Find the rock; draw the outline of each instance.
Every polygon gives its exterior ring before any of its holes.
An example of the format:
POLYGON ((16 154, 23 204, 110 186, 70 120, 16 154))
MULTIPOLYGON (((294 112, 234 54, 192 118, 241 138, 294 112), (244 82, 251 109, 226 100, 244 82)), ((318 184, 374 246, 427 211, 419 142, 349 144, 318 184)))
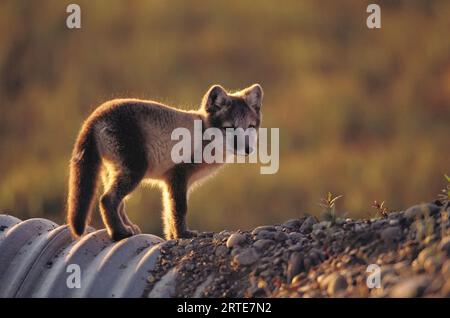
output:
POLYGON ((232 234, 229 231, 225 230, 222 231, 213 235, 213 237, 220 240, 232 234))
POLYGON ((443 255, 439 253, 429 257, 424 261, 423 266, 424 270, 428 273, 433 274, 441 269, 441 267, 443 264, 444 260, 442 256, 443 255))
POLYGON ((269 231, 265 230, 260 230, 256 236, 256 239, 263 239, 274 240, 276 235, 276 232, 269 231))
POLYGON ((300 233, 296 232, 292 232, 288 234, 289 238, 295 242, 297 242, 301 240, 302 238, 303 240, 303 235, 300 233))
POLYGON ((336 297, 337 296, 344 291, 345 291, 348 286, 347 281, 345 277, 337 273, 332 273, 328 279, 327 290, 328 295, 332 297, 336 297))
POLYGON ((301 220, 297 219, 292 219, 287 221, 282 225, 288 228, 295 228, 301 226, 302 223, 301 220))
POLYGON ((292 278, 291 283, 291 284, 296 285, 301 282, 301 281, 303 278, 303 276, 299 274, 292 278))
POLYGON ((326 237, 326 233, 324 231, 320 229, 317 229, 313 231, 312 235, 313 235, 315 239, 320 239, 326 237))
POLYGON ((309 216, 303 223, 300 228, 300 232, 304 233, 308 233, 312 231, 312 229, 313 225, 317 223, 317 221, 313 216, 309 216))
POLYGON ((303 245, 299 243, 298 243, 294 245, 293 245, 288 248, 289 251, 301 251, 303 247, 303 245))
POLYGON ((393 265, 393 267, 395 271, 395 272, 400 273, 406 269, 409 265, 409 262, 407 261, 400 261, 402 262, 398 262, 393 265))
POLYGON ((360 232, 364 231, 364 226, 361 224, 356 224, 355 223, 354 230, 356 233, 360 233, 360 232))
POLYGON ((266 249, 269 246, 275 243, 274 242, 273 240, 264 239, 260 239, 256 241, 255 240, 255 244, 254 242, 253 245, 257 250, 262 251, 266 249))
POLYGON ((428 285, 430 283, 429 279, 425 276, 418 276, 416 277, 409 278, 395 285, 390 292, 390 296, 394 298, 405 298, 420 297, 425 289, 428 285))
POLYGON ((312 230, 314 231, 319 229, 320 230, 326 229, 327 228, 331 226, 331 222, 327 221, 321 221, 321 222, 313 224, 312 226, 312 230))
POLYGON ((398 219, 392 219, 390 220, 389 221, 389 225, 392 226, 397 226, 399 223, 398 219))
POLYGON ((178 273, 178 268, 173 268, 167 272, 154 286, 150 293, 148 294, 148 298, 168 298, 173 297, 176 291, 176 285, 178 273))
POLYGON ((274 237, 276 241, 280 242, 284 242, 285 241, 288 239, 288 235, 286 233, 282 232, 277 232, 274 237))
POLYGON ((409 220, 411 222, 425 215, 433 215, 439 212, 440 208, 437 205, 433 204, 419 204, 421 205, 416 205, 409 208, 405 211, 404 215, 408 221, 409 220))
POLYGON ((388 215, 388 219, 391 220, 396 219, 400 216, 400 212, 390 212, 388 215))
POLYGON ((233 233, 228 239, 226 243, 226 245, 228 248, 232 248, 240 245, 245 242, 246 239, 244 235, 239 233, 233 233))
POLYGON ((447 254, 447 256, 450 256, 450 236, 449 236, 442 238, 442 239, 439 245, 439 249, 447 254))
POLYGON ((309 253, 314 255, 318 257, 317 258, 321 261, 325 260, 326 258, 326 257, 322 250, 316 248, 312 248, 309 252, 309 253))
POLYGON ((275 226, 265 225, 267 226, 260 226, 254 229, 252 232, 253 235, 257 235, 262 231, 266 231, 275 232, 276 230, 275 226))
POLYGON ((384 289, 387 289, 397 284, 401 281, 401 278, 393 273, 394 272, 389 272, 382 276, 382 284, 384 289))
POLYGON ((450 260, 447 260, 443 265, 441 269, 442 274, 447 277, 449 277, 450 275, 450 260))
POLYGON ((216 247, 215 251, 215 255, 219 257, 224 256, 228 253, 228 249, 227 247, 223 245, 220 245, 216 247))
POLYGON ((254 248, 248 248, 237 254, 234 258, 235 263, 242 266, 247 266, 251 265, 257 261, 259 257, 258 253, 256 252, 254 248))
POLYGON ((272 271, 268 269, 265 270, 260 273, 260 276, 265 277, 269 277, 272 273, 272 271))
POLYGON ((147 282, 151 284, 154 282, 155 282, 155 278, 154 275, 150 274, 147 276, 147 282))
POLYGON ((397 226, 393 226, 395 227, 389 227, 383 230, 380 234, 381 238, 385 243, 390 244, 396 242, 398 242, 401 238, 401 228, 397 226))
POLYGON ((445 282, 444 286, 442 288, 442 295, 440 296, 448 298, 450 297, 450 280, 446 281, 448 282, 445 282))
POLYGON ((371 226, 374 229, 379 229, 383 227, 388 221, 384 219, 379 219, 381 220, 377 220, 372 223, 371 226))
POLYGON ((288 263, 287 272, 287 276, 288 282, 291 282, 294 277, 304 270, 304 265, 303 260, 304 262, 304 256, 303 254, 298 252, 294 252, 289 259, 288 263))
POLYGON ((204 238, 213 237, 214 233, 215 232, 202 232, 198 234, 199 239, 200 238, 204 238))
POLYGON ((334 239, 340 238, 340 237, 344 236, 345 232, 343 230, 337 229, 335 230, 331 233, 331 237, 334 239))
POLYGON ((423 268, 425 261, 434 254, 434 251, 432 247, 429 247, 424 249, 418 254, 417 258, 417 262, 420 267, 423 268))
POLYGON ((231 256, 233 257, 239 254, 242 250, 239 246, 237 246, 231 250, 231 256))
POLYGON ((304 270, 307 271, 312 267, 312 264, 310 259, 309 258, 305 258, 303 261, 304 266, 304 270))

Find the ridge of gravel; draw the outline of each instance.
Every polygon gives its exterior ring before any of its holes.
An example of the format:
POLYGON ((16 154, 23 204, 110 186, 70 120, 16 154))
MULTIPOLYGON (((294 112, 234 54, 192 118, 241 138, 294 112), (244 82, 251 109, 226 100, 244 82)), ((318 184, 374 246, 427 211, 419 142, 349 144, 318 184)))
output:
POLYGON ((249 231, 204 232, 191 239, 170 240, 162 244, 159 257, 153 271, 149 272, 147 280, 148 286, 143 296, 156 297, 450 297, 450 206, 435 202, 412 206, 404 211, 389 213, 387 217, 375 219, 338 219, 334 222, 317 220, 313 215, 290 220, 282 224, 261 226, 249 231), (380 272, 380 288, 368 288, 367 281, 374 269, 380 272))

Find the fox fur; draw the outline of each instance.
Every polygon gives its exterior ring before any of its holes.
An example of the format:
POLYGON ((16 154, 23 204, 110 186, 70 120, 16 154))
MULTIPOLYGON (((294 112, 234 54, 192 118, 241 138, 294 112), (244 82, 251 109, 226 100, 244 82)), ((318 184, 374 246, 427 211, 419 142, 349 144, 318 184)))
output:
POLYGON ((124 199, 144 180, 157 181, 163 189, 163 212, 164 232, 167 239, 187 238, 194 236, 195 232, 188 230, 186 224, 187 202, 188 191, 194 183, 207 176, 219 168, 222 164, 192 163, 175 164, 171 158, 171 150, 176 141, 170 140, 174 128, 183 127, 193 131, 195 120, 201 120, 204 128, 213 127, 224 129, 231 127, 246 129, 250 127, 259 128, 261 121, 261 109, 263 93, 260 84, 255 84, 245 89, 234 93, 229 93, 219 85, 212 86, 207 92, 197 110, 193 111, 180 110, 157 102, 137 99, 115 99, 100 105, 86 120, 82 126, 73 149, 70 165, 67 218, 72 234, 77 237, 83 235, 88 222, 99 180, 103 180, 104 192, 101 196, 99 205, 103 222, 111 238, 115 241, 140 233, 139 227, 131 222, 125 212, 124 199))

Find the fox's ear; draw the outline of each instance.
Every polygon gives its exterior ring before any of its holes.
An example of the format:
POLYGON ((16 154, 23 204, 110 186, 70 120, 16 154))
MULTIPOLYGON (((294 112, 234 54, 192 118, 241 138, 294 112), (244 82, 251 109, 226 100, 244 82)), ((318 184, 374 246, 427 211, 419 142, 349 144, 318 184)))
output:
POLYGON ((263 91, 261 85, 257 84, 254 84, 248 88, 247 87, 244 91, 244 97, 246 101, 249 106, 258 110, 260 109, 262 105, 263 95, 263 91))
POLYGON ((213 85, 204 96, 202 104, 206 111, 210 113, 210 112, 214 112, 221 109, 221 108, 229 103, 229 97, 227 93, 223 87, 219 85, 213 85))

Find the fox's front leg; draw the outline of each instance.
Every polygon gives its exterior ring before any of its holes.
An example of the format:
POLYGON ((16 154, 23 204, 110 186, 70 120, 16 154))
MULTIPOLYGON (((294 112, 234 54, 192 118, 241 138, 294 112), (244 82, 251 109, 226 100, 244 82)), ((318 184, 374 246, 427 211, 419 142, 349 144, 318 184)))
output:
POLYGON ((168 179, 166 183, 166 187, 164 195, 164 213, 163 217, 164 225, 164 231, 167 240, 172 239, 187 238, 196 236, 196 233, 188 230, 186 224, 187 202, 187 183, 186 176, 181 172, 174 171, 168 179))

